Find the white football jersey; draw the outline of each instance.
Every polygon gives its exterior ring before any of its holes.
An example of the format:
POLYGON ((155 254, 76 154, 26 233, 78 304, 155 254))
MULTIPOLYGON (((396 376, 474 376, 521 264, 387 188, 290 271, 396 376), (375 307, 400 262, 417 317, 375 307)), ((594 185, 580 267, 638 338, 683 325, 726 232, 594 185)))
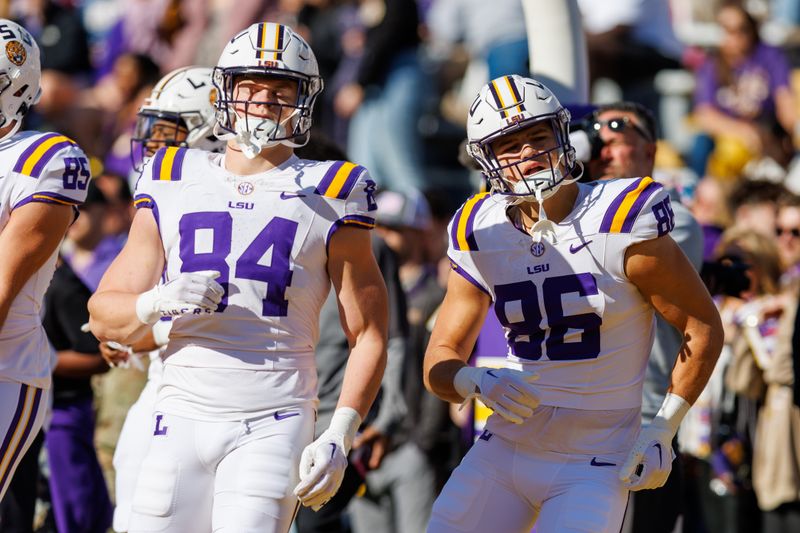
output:
POLYGON ((536 383, 543 405, 584 410, 623 410, 641 407, 643 378, 654 335, 654 311, 626 276, 624 270, 625 249, 631 244, 665 235, 675 226, 667 192, 650 178, 632 178, 599 182, 591 185, 578 183, 579 192, 573 211, 559 224, 555 224, 555 244, 547 240, 536 243, 509 220, 507 212, 509 205, 502 196, 485 193, 473 196, 459 209, 449 226, 450 244, 448 254, 454 269, 491 297, 494 310, 505 331, 508 346, 507 363, 508 367, 538 372, 541 377, 536 383))
POLYGON ((257 175, 237 176, 224 169, 224 155, 183 148, 168 148, 159 150, 146 165, 136 187, 135 207, 152 209, 157 220, 166 258, 165 281, 183 272, 214 270, 222 273, 217 280, 226 291, 216 313, 185 315, 174 320, 165 361, 168 366, 253 370, 313 368, 320 309, 331 287, 327 269, 327 248, 332 234, 343 224, 372 229, 375 185, 364 168, 346 161, 306 161, 293 156, 277 168, 257 175))
MULTIPOLYGON (((0 233, 5 228, 14 209, 31 202, 38 202, 76 206, 85 200, 90 174, 88 159, 81 149, 70 139, 57 133, 43 133, 27 130, 0 142, 0 233)), ((12 303, 5 322, 0 329, 0 379, 16 381, 42 388, 49 388, 55 356, 42 327, 40 314, 43 297, 48 287, 55 269, 57 250, 35 274, 31 276, 12 303)))

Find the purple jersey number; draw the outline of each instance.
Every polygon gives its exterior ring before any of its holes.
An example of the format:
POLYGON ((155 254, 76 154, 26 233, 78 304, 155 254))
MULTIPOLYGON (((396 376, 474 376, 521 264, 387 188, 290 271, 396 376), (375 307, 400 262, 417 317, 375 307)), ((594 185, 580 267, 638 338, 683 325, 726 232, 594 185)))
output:
POLYGON ((494 306, 498 319, 508 330, 508 341, 512 354, 523 359, 537 360, 542 357, 542 341, 546 344, 548 359, 553 360, 576 360, 596 358, 600 352, 600 327, 603 318, 592 312, 565 316, 562 301, 562 296, 569 293, 577 293, 582 297, 600 294, 594 277, 590 272, 547 278, 542 285, 543 305, 546 314, 548 326, 547 330, 540 328, 543 316, 540 306, 538 288, 531 280, 495 286, 496 300, 494 306), (511 322, 507 311, 511 302, 519 302, 521 321, 511 322), (582 330, 580 341, 566 342, 565 338, 569 329, 582 330))
MULTIPOLYGON (((285 298, 285 290, 291 283, 290 255, 298 226, 296 222, 275 216, 260 232, 236 261, 234 274, 236 278, 267 282, 266 296, 262 301, 262 316, 286 316, 288 309, 288 302, 285 298), (272 248, 271 263, 268 267, 258 262, 272 248)), ((216 311, 221 313, 227 306, 230 272, 226 259, 230 253, 233 230, 233 219, 229 212, 200 212, 185 214, 181 219, 179 225, 180 244, 179 255, 182 261, 181 272, 188 272, 207 270, 215 270, 221 272, 218 281, 225 291, 224 295, 216 311), (196 249, 196 241, 197 231, 206 229, 212 232, 212 244, 210 251, 198 253, 196 249)))

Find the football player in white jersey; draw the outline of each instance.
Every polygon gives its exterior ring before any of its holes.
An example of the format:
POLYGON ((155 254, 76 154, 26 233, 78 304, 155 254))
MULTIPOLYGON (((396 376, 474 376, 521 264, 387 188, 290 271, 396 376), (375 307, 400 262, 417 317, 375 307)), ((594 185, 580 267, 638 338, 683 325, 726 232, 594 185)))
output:
POLYGON ((17 464, 41 428, 46 408, 55 356, 41 325, 40 312, 43 297, 54 272, 58 247, 74 215, 75 207, 84 201, 90 174, 87 157, 71 139, 57 133, 19 132, 24 117, 40 96, 40 54, 38 46, 28 31, 12 21, 0 19, 0 173, 0 312, 0 501, 5 493, 17 464))
POLYGON ((449 255, 454 271, 425 357, 425 386, 442 398, 457 404, 476 397, 494 410, 485 430, 445 486, 435 504, 428 532, 528 532, 536 522, 538 532, 619 532, 629 491, 662 486, 672 467, 671 442, 681 420, 706 383, 721 348, 722 331, 718 313, 699 276, 669 234, 674 224, 668 195, 650 178, 615 179, 590 185, 575 182, 580 172, 568 137, 569 115, 548 88, 532 78, 504 75, 484 86, 468 111, 468 151, 485 173, 492 192, 473 196, 459 209, 450 225, 449 255), (643 378, 654 332, 654 309, 660 313, 683 334, 684 344, 673 371, 671 388, 656 418, 644 427, 640 422, 643 378), (496 369, 465 366, 490 305, 504 327, 508 345, 506 368, 496 369))
MULTIPOLYGON (((212 81, 212 67, 182 67, 168 74, 158 82, 138 112, 137 122, 131 145, 131 155, 134 168, 141 172, 143 162, 152 157, 159 148, 170 146, 197 148, 216 152, 224 149, 224 144, 213 135, 216 111, 214 104, 217 93, 212 81)), ((115 471, 115 503, 113 529, 119 532, 127 532, 136 480, 147 450, 150 437, 148 432, 163 368, 160 346, 166 345, 171 325, 170 320, 160 320, 153 326, 153 335, 138 341, 134 348, 141 351, 149 351, 148 379, 138 399, 129 409, 114 452, 113 463, 115 471)), ((134 349, 112 351, 106 348, 105 352, 113 363, 127 361, 134 349)))
POLYGON ((345 161, 316 162, 297 159, 292 150, 308 141, 313 104, 322 87, 315 56, 306 42, 286 25, 259 22, 230 39, 213 74, 218 93, 216 135, 228 141, 224 155, 173 146, 158 151, 145 165, 135 193, 136 213, 126 247, 107 272, 90 304, 91 330, 102 339, 130 344, 164 316, 174 317, 151 427, 151 441, 136 483, 129 531, 288 531, 298 501, 317 510, 335 493, 341 482, 353 436, 377 393, 385 363, 387 318, 386 290, 371 251, 368 229, 374 227, 374 184, 364 167, 345 161), (314 348, 318 335, 318 314, 332 282, 337 293, 343 323, 352 347, 339 404, 328 429, 313 440, 316 382, 314 348))

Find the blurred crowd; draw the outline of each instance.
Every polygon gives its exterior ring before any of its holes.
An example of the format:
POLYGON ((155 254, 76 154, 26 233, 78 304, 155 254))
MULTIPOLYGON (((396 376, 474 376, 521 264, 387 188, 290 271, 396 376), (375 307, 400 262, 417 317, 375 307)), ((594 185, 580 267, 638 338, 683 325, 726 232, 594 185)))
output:
MULTIPOLYGON (((483 186, 480 174, 466 164, 461 145, 468 108, 480 85, 499 75, 529 72, 529 33, 521 0, 3 0, 0 16, 18 21, 34 35, 42 50, 42 97, 24 127, 69 135, 90 155, 94 186, 63 246, 61 257, 90 292, 124 243, 133 215, 131 190, 138 176, 131 162, 131 139, 140 107, 158 80, 175 68, 191 65, 213 66, 228 38, 252 23, 266 20, 291 25, 309 41, 317 57, 326 87, 316 106, 309 157, 334 152, 367 167, 380 186, 376 254, 392 256, 380 265, 398 281, 392 311, 403 358, 379 402, 396 407, 362 438, 351 459, 356 471, 352 490, 333 521, 340 530, 298 525, 301 531, 421 532, 414 519, 426 520, 434 498, 475 435, 468 411, 444 404, 422 388, 422 359, 449 270, 446 254, 448 220, 468 195, 483 186)), ((585 179, 600 178, 616 163, 638 156, 599 131, 634 129, 654 147, 652 176, 669 188, 702 229, 703 276, 718 303, 726 328, 726 348, 709 385, 679 434, 684 476, 680 506, 683 532, 800 531, 800 396, 793 377, 800 367, 800 328, 796 320, 800 263, 800 0, 602 0, 579 0, 590 67, 591 105, 634 101, 650 111, 652 124, 642 124, 644 113, 618 117, 613 108, 584 116, 585 106, 573 107, 574 130, 587 134, 578 151, 587 168, 585 179)), ((126 413, 144 384, 146 374, 137 368, 108 368, 97 352, 97 363, 76 370, 64 353, 53 341, 59 354, 55 399, 89 398, 97 423, 72 432, 59 427, 56 415, 48 434, 95 448, 108 496, 97 498, 92 532, 108 529, 114 484, 113 451, 126 413)), ((78 481, 57 481, 57 471, 46 466, 62 446, 38 444, 26 460, 43 465, 37 486, 36 531, 56 531, 57 491, 75 492, 78 481)), ((2 530, 28 503, 5 500, 2 530)), ((322 325, 321 346, 335 344, 322 325)), ((56 275, 54 286, 72 282, 56 275)))

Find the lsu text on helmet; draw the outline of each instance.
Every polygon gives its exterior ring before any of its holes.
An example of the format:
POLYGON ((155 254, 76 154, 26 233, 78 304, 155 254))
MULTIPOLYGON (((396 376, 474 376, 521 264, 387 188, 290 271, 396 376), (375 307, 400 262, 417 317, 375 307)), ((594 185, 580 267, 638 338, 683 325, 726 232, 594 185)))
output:
POLYGON ((220 147, 220 142, 211 134, 215 123, 217 91, 212 82, 212 68, 204 67, 182 67, 166 75, 154 87, 149 97, 143 103, 138 113, 136 127, 131 142, 131 155, 134 167, 138 172, 144 159, 151 156, 160 146, 183 146, 214 151, 220 147))
POLYGON ((220 139, 235 139, 248 157, 253 158, 264 148, 281 144, 293 147, 300 147, 307 143, 311 127, 313 106, 323 87, 314 53, 302 37, 285 25, 264 22, 252 25, 232 38, 225 47, 213 74, 214 83, 220 93, 217 103, 217 124, 215 132, 220 139), (239 81, 258 77, 287 79, 297 82, 297 93, 293 102, 280 102, 275 99, 258 100, 242 97, 237 100, 236 87, 239 81), (272 117, 257 114, 257 110, 266 107, 276 110, 272 117))
POLYGON ((5 127, 15 121, 15 127, 2 138, 10 137, 19 130, 23 118, 32 106, 38 102, 41 94, 40 85, 41 72, 40 65, 40 53, 39 48, 30 33, 18 24, 6 19, 0 19, 0 45, 2 49, 0 56, 0 128, 5 127))
POLYGON ((468 142, 466 151, 480 166, 489 183, 491 191, 506 195, 517 201, 524 200, 540 202, 554 194, 560 185, 577 171, 575 152, 569 141, 569 113, 548 88, 536 80, 516 75, 508 75, 493 80, 483 87, 470 107, 467 125, 468 142), (550 146, 535 146, 528 156, 510 163, 501 164, 491 144, 504 136, 528 129, 545 122, 552 131, 555 142, 550 146), (520 170, 531 160, 547 163, 535 166, 536 170, 526 175, 520 170))

